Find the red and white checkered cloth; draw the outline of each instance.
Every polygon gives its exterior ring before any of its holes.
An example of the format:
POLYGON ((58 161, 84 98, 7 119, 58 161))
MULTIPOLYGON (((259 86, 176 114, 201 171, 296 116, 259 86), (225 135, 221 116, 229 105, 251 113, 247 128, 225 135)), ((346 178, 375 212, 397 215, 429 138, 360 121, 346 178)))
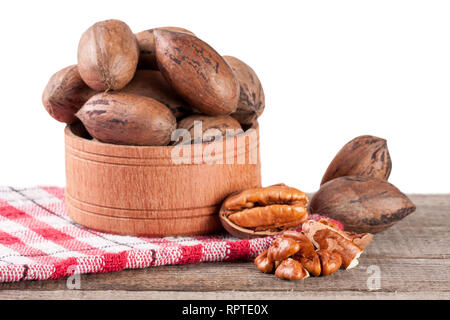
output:
MULTIPOLYGON (((225 261, 253 258, 269 247, 273 239, 269 237, 246 240, 240 240, 225 233, 221 234, 204 236, 152 238, 114 235, 95 231, 76 224, 66 214, 64 200, 64 189, 56 187, 40 187, 26 188, 0 187, 0 282, 10 282, 22 280, 35 280, 56 279, 78 273, 100 273, 173 264, 185 264, 202 262, 225 261)), ((320 216, 313 216, 317 220, 320 216)))

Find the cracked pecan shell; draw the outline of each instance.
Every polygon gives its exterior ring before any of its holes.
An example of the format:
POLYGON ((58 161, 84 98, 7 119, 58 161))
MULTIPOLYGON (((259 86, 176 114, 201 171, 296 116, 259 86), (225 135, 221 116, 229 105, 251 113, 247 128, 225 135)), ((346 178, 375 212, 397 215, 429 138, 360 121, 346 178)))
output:
POLYGON ((308 215, 306 208, 308 201, 307 195, 303 192, 294 188, 282 185, 269 186, 271 187, 249 189, 229 196, 223 203, 219 214, 222 224, 227 231, 233 235, 240 238, 249 238, 280 234, 287 229, 298 226, 307 220, 308 215))

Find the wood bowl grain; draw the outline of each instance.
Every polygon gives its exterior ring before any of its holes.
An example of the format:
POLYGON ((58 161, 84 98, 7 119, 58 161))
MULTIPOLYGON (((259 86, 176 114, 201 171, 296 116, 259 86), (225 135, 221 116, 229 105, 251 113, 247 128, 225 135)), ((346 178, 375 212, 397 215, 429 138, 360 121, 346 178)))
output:
POLYGON ((211 233, 222 229, 218 215, 221 203, 226 196, 237 191, 261 186, 259 143, 259 126, 255 124, 239 136, 226 138, 223 142, 212 142, 183 146, 128 146, 99 143, 88 136, 79 122, 65 127, 66 175, 66 205, 69 216, 77 223, 96 230, 117 234, 143 236, 163 236, 196 235, 211 233), (182 163, 173 160, 172 153, 181 151, 187 155, 182 163), (208 163, 203 155, 209 154, 212 149, 216 150, 212 163, 208 163))

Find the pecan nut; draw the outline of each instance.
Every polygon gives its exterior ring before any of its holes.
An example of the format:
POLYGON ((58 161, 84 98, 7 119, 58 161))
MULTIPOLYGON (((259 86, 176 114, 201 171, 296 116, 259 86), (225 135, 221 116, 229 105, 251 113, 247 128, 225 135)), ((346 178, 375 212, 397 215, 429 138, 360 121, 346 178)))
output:
POLYGON ((289 238, 282 237, 274 240, 272 246, 268 250, 268 258, 272 261, 282 261, 290 257, 296 253, 300 250, 300 246, 296 240, 289 238))
POLYGON ((363 250, 356 243, 365 241, 366 246, 372 235, 368 234, 362 234, 348 233, 342 230, 335 224, 326 220, 317 221, 311 220, 302 225, 302 232, 290 230, 284 232, 281 237, 275 239, 269 249, 260 254, 254 261, 259 270, 266 273, 271 273, 275 267, 275 275, 282 279, 298 280, 306 277, 310 275, 315 276, 327 276, 336 272, 339 268, 350 269, 358 264, 358 259, 363 250))
POLYGON ((307 220, 308 215, 306 208, 308 201, 307 195, 303 192, 297 189, 283 185, 275 185, 270 187, 249 189, 229 196, 223 203, 219 215, 223 226, 231 234, 240 238, 247 238, 279 234, 290 228, 298 226, 307 220))
POLYGON ((341 267, 342 263, 342 258, 338 253, 323 249, 317 250, 317 254, 320 259, 321 267, 321 275, 323 276, 327 276, 332 274, 338 270, 341 267))
POLYGON ((308 277, 309 275, 307 271, 302 265, 301 263, 291 258, 289 258, 280 263, 275 272, 276 276, 282 279, 293 280, 299 280, 308 277))
POLYGON ((311 220, 303 224, 302 229, 305 234, 318 249, 323 249, 340 254, 342 258, 342 267, 345 269, 350 269, 358 265, 358 259, 363 250, 350 239, 346 237, 344 232, 339 232, 335 229, 316 221, 311 220))
POLYGON ((268 256, 268 250, 266 250, 263 252, 255 258, 254 262, 258 269, 259 270, 264 273, 270 273, 273 271, 274 267, 274 262, 269 259, 268 256))
POLYGON ((321 273, 321 266, 319 257, 316 252, 314 246, 310 240, 303 233, 292 231, 286 231, 282 236, 294 239, 298 244, 300 248, 293 256, 294 259, 299 261, 307 270, 312 276, 319 276, 321 273))

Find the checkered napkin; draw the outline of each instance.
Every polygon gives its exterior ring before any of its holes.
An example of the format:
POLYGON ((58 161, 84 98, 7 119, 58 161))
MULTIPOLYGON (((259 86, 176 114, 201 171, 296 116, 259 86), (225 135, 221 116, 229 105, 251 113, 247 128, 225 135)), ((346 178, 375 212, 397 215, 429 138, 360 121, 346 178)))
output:
MULTIPOLYGON (((270 246, 273 238, 269 237, 246 240, 241 240, 225 234, 203 236, 152 238, 114 235, 95 231, 76 224, 66 214, 64 202, 64 189, 56 187, 40 187, 26 188, 0 187, 0 282, 10 282, 22 280, 33 280, 56 279, 78 273, 100 273, 173 264, 185 264, 202 262, 225 261, 253 258, 270 246)), ((319 219, 315 215, 312 219, 319 219)))

